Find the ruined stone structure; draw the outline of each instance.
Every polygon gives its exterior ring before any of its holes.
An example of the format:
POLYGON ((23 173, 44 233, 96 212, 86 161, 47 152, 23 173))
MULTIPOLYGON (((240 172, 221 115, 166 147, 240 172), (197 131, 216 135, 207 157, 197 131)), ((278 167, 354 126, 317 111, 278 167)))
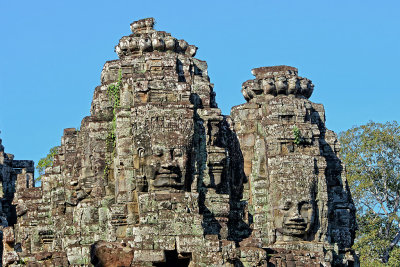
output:
MULTIPOLYGON (((1 180, 0 189, 0 231, 3 243, 2 241, 0 252, 4 255, 3 259, 10 262, 18 261, 19 258, 15 249, 13 228, 12 227, 16 222, 18 212, 15 203, 13 202, 15 193, 17 188, 29 188, 31 193, 35 191, 39 192, 40 188, 34 188, 34 162, 30 160, 14 160, 14 155, 4 152, 4 147, 2 144, 2 139, 0 139, 0 182, 1 180)), ((32 196, 22 190, 20 194, 27 198, 32 196)))
POLYGON ((338 154, 340 147, 335 134, 325 128, 325 116, 323 106, 309 101, 314 86, 309 79, 299 77, 296 68, 285 66, 254 68, 255 79, 244 83, 242 91, 247 103, 234 107, 230 116, 223 116, 215 101, 213 86, 208 75, 206 62, 194 58, 197 48, 183 40, 177 40, 168 33, 154 30, 154 19, 149 18, 131 23, 132 35, 123 37, 115 49, 120 59, 106 62, 101 75, 101 85, 95 88, 90 116, 83 119, 80 130, 66 128, 52 167, 47 168, 40 188, 32 187, 31 176, 32 169, 26 170, 3 154, 2 168, 3 192, 11 192, 4 199, 3 212, 13 226, 3 229, 3 266, 10 266, 184 266, 354 266, 358 264, 351 247, 355 230, 355 211, 338 154), (16 185, 14 200, 16 221, 9 211, 13 192, 13 180, 16 185), (22 169, 15 179, 16 169, 22 169))

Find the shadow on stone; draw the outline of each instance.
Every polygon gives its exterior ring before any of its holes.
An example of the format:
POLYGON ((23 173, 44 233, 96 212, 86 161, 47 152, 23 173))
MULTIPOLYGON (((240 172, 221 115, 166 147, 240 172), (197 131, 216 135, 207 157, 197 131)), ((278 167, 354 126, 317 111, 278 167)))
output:
POLYGON ((173 250, 171 251, 164 251, 166 259, 166 261, 165 262, 157 263, 153 263, 153 266, 160 267, 173 267, 171 266, 178 267, 188 267, 190 263, 192 257, 191 253, 179 254, 178 255, 177 250, 173 250))
MULTIPOLYGON (((337 140, 333 132, 326 129, 325 125, 318 112, 313 111, 314 116, 311 118, 312 122, 317 124, 321 133, 319 140, 319 144, 322 155, 325 158, 327 166, 325 170, 326 184, 328 196, 328 218, 327 235, 331 237, 331 242, 338 244, 339 251, 339 255, 335 255, 336 265, 334 266, 339 266, 345 254, 345 249, 352 246, 355 236, 356 223, 355 218, 355 207, 353 203, 350 190, 346 180, 342 178, 343 168, 341 161, 337 156, 337 151, 332 150, 332 145, 329 139, 335 138, 337 140)), ((348 266, 354 265, 354 262, 348 261, 348 266)))

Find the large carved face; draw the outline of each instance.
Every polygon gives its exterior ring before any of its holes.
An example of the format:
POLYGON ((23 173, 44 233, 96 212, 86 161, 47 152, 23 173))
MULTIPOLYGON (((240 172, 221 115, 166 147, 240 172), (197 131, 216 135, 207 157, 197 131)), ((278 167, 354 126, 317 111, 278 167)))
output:
POLYGON ((282 76, 281 76, 276 79, 276 83, 275 83, 277 91, 278 94, 282 94, 286 93, 287 87, 288 86, 286 77, 282 76))
POLYGON ((261 80, 261 86, 266 94, 270 94, 275 95, 276 93, 276 88, 274 79, 270 78, 265 79, 261 80))
POLYGON ((296 94, 300 86, 298 80, 298 78, 296 77, 291 77, 288 82, 288 90, 289 94, 296 94))
POLYGON ((269 201, 271 207, 273 231, 276 235, 277 241, 285 241, 308 240, 313 228, 316 215, 316 177, 313 157, 307 158, 292 156, 277 157, 269 161, 270 174, 269 201))
POLYGON ((311 194, 306 195, 300 194, 294 194, 292 195, 286 195, 279 201, 281 205, 275 207, 273 212, 274 220, 274 224, 277 231, 283 235, 288 236, 299 237, 303 237, 310 232, 312 226, 314 221, 315 211, 315 201, 311 194))
POLYGON ((179 110, 174 110, 162 109, 157 106, 146 106, 146 109, 137 116, 133 129, 135 135, 133 139, 135 150, 137 150, 135 169, 136 183, 139 191, 147 191, 166 190, 170 191, 183 190, 184 188, 188 156, 187 152, 190 148, 193 136, 193 114, 185 109, 179 110))
POLYGON ((179 189, 183 188, 185 175, 186 154, 183 148, 176 146, 157 145, 152 148, 152 155, 150 158, 149 165, 147 169, 146 176, 150 184, 150 188, 154 190, 158 190, 167 187, 172 188, 179 189))

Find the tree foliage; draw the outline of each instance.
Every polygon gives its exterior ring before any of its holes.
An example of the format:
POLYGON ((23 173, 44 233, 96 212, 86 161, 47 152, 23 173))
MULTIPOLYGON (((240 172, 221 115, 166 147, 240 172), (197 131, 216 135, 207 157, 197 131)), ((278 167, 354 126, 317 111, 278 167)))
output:
POLYGON ((370 122, 365 125, 354 127, 340 134, 339 139, 342 145, 341 156, 346 166, 347 176, 353 197, 358 211, 357 215, 358 229, 354 248, 360 252, 361 266, 400 266, 400 249, 398 245, 400 238, 400 135, 400 128, 397 121, 383 123, 370 122))
POLYGON ((57 146, 52 148, 51 148, 49 152, 46 157, 40 159, 36 166, 39 176, 36 179, 36 181, 41 181, 41 178, 45 173, 46 168, 49 167, 53 166, 53 163, 54 157, 58 152, 59 147, 57 146))

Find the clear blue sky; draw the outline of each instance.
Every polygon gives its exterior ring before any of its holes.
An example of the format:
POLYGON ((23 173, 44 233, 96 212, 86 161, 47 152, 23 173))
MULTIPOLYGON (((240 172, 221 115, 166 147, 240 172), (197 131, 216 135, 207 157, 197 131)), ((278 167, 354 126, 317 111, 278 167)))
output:
POLYGON ((81 119, 89 114, 91 100, 95 86, 100 85, 100 72, 105 61, 118 58, 113 49, 120 37, 130 34, 129 25, 132 21, 151 16, 156 18, 156 27, 199 47, 197 58, 208 61, 210 79, 215 85, 218 103, 224 114, 229 114, 231 107, 245 102, 240 92, 242 82, 252 78, 251 68, 275 65, 290 65, 299 68, 299 75, 311 79, 316 86, 311 101, 325 104, 328 128, 338 132, 371 120, 382 122, 399 118, 400 85, 399 81, 400 47, 400 1, 341 0, 289 1, 281 0, 215 1, 100 1, 82 0, 56 1, 52 0, 20 1, 0 0, 0 97, 1 101, 0 124, 1 136, 7 152, 15 154, 16 159, 33 159, 36 163, 52 146, 59 145, 64 128, 80 126, 81 119))

